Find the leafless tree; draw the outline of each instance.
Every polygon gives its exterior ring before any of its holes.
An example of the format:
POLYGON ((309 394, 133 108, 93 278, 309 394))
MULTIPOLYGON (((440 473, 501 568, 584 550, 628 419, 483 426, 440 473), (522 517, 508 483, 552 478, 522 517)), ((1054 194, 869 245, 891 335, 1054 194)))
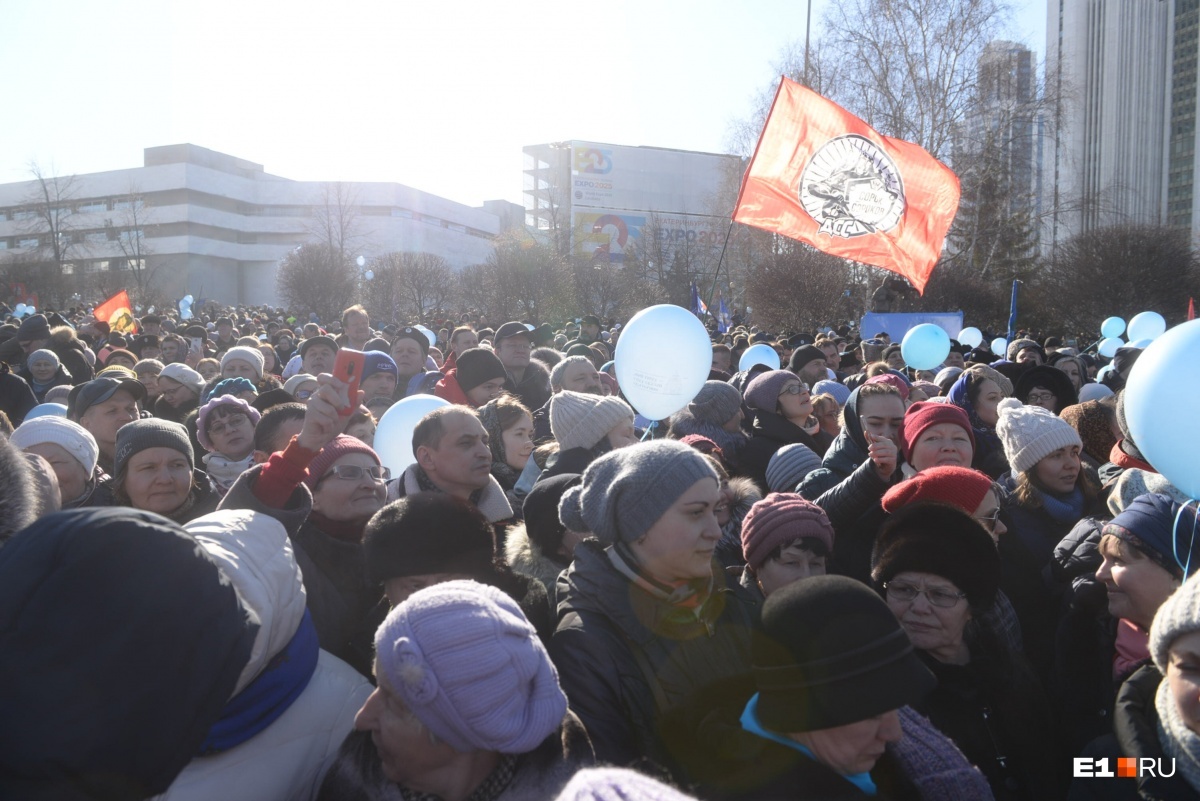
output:
POLYGON ((573 304, 570 294, 570 276, 566 261, 550 245, 538 243, 524 236, 500 238, 487 264, 492 276, 491 290, 494 304, 490 313, 505 319, 523 319, 535 324, 569 314, 573 304))
POLYGON ((429 253, 413 252, 391 252, 374 259, 371 268, 374 274, 366 298, 373 315, 384 320, 395 318, 398 314, 412 320, 419 320, 430 311, 445 306, 453 291, 454 274, 445 259, 429 253))
POLYGON ((356 295, 358 278, 357 270, 353 262, 340 256, 338 252, 322 244, 306 244, 289 253, 280 264, 277 276, 278 291, 293 310, 313 310, 324 321, 337 320, 341 311, 353 303, 356 295))
POLYGON ((770 252, 757 259, 746 279, 746 301, 753 309, 754 321, 769 330, 810 331, 846 317, 847 290, 853 290, 847 261, 783 237, 772 237, 773 246, 770 252))
POLYGON ((353 260, 366 243, 370 233, 365 227, 362 217, 359 194, 351 184, 340 182, 330 182, 322 185, 308 229, 309 235, 318 243, 329 249, 342 262, 353 260))
POLYGON ((147 228, 150 224, 151 214, 147 208, 144 197, 137 186, 131 185, 127 193, 114 201, 111 216, 104 221, 110 243, 114 243, 120 255, 118 262, 118 274, 128 270, 133 278, 134 303, 150 304, 150 284, 158 270, 158 266, 153 260, 154 250, 146 243, 147 228))
POLYGON ((76 175, 60 176, 49 175, 37 162, 30 162, 29 169, 34 181, 24 207, 17 211, 20 231, 26 241, 36 240, 36 245, 30 246, 19 258, 16 267, 34 279, 31 284, 51 302, 61 303, 68 293, 70 280, 64 277, 64 267, 83 252, 78 233, 79 226, 75 203, 79 194, 79 185, 76 175))

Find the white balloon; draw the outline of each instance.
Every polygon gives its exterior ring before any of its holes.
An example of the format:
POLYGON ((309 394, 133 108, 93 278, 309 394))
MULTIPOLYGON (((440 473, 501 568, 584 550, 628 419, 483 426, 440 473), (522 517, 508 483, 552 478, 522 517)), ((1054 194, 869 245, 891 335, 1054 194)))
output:
POLYGON ((991 349, 993 354, 999 357, 1004 358, 1006 354, 1008 343, 1006 339, 1001 337, 997 337, 991 341, 991 349))
POLYGON ((447 400, 436 396, 421 394, 402 399, 387 410, 379 421, 374 438, 374 448, 384 466, 389 468, 393 477, 399 476, 403 471, 416 462, 416 457, 412 447, 412 437, 414 429, 421 419, 430 412, 441 407, 451 405, 447 400))
POLYGON ((625 396, 641 415, 651 420, 663 420, 689 404, 703 386, 711 369, 712 344, 704 325, 688 310, 676 305, 662 304, 644 309, 634 316, 622 331, 614 358, 617 379, 625 396))
POLYGON ((1126 332, 1129 341, 1135 341, 1145 339, 1153 340, 1162 335, 1166 330, 1166 323, 1163 317, 1156 312, 1148 311, 1135 315, 1129 322, 1126 332))
POLYGON ((429 346, 432 347, 436 345, 436 334, 426 327, 418 324, 415 328, 425 335, 429 343, 429 346))
POLYGON ((738 370, 744 372, 758 364, 766 365, 770 370, 780 369, 781 364, 778 352, 768 344, 760 342, 751 346, 744 351, 739 361, 738 370))
POLYGON ((978 328, 972 327, 967 327, 962 329, 956 339, 961 344, 973 349, 978 347, 983 341, 983 334, 978 328))
POLYGON ((364 275, 364 277, 368 280, 372 280, 374 277, 374 273, 372 270, 368 270, 364 275))
POLYGON ((1125 342, 1119 337, 1103 339, 1099 344, 1097 350, 1098 354, 1107 358, 1112 358, 1118 349, 1124 346, 1125 342))
POLYGON ((37 310, 35 306, 29 305, 26 309, 26 314, 31 315, 35 314, 37 310))

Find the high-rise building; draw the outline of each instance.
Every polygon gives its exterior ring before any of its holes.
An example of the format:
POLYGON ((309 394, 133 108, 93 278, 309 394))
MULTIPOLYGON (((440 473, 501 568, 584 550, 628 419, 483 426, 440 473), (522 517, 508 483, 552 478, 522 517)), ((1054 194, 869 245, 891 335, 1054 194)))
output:
POLYGON ((1196 119, 1198 85, 1197 80, 1197 66, 1200 44, 1200 0, 1173 0, 1169 62, 1171 70, 1168 134, 1166 221, 1169 225, 1195 229, 1200 218, 1200 197, 1195 190, 1198 183, 1195 157, 1197 132, 1196 119))
POLYGON ((974 144, 989 147, 990 155, 1007 180, 1010 202, 1009 212, 1036 211, 1038 203, 1040 171, 1037 156, 1039 143, 1037 74, 1035 54, 1024 45, 1006 41, 992 41, 985 46, 978 63, 979 107, 970 120, 974 144))

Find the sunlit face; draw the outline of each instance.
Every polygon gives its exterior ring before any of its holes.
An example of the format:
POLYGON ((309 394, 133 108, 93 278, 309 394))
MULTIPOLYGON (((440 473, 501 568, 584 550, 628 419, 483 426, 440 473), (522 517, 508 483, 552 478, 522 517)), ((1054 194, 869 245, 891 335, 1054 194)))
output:
POLYGON ((887 357, 886 362, 890 369, 900 371, 905 369, 906 365, 902 353, 898 351, 893 352, 887 357))
POLYGON ((758 584, 764 595, 768 597, 775 591, 796 581, 820 575, 826 575, 826 558, 802 547, 798 539, 782 549, 779 556, 769 558, 755 571, 758 584))
POLYGON ((1037 351, 1031 348, 1026 348, 1017 353, 1015 361, 1019 364, 1027 364, 1038 365, 1042 364, 1042 357, 1037 351))
POLYGON ((599 374, 590 361, 581 361, 569 365, 563 369, 561 389, 590 394, 599 395, 604 394, 599 374))
POLYGON ((357 731, 370 732, 372 741, 379 756, 381 769, 388 780, 412 788, 422 787, 422 778, 446 768, 459 754, 454 749, 440 741, 435 742, 416 716, 404 703, 400 696, 392 691, 377 664, 375 672, 378 679, 378 685, 355 716, 354 726, 357 731))
POLYGON ((170 378, 159 375, 158 382, 160 393, 172 408, 179 408, 190 401, 196 400, 198 396, 196 392, 185 385, 170 378))
POLYGON ((159 396, 160 392, 158 384, 158 373, 148 369, 144 370, 136 374, 139 381, 145 387, 147 395, 147 401, 153 400, 159 396))
POLYGON ((38 361, 29 363, 28 368, 34 380, 39 383, 47 383, 53 378, 58 369, 58 365, 51 361, 39 358, 38 361))
POLYGON ((530 338, 518 335, 505 337, 496 348, 496 355, 507 369, 520 369, 528 367, 532 345, 530 338))
POLYGON ((1200 632, 1192 631, 1177 638, 1171 643, 1169 650, 1166 678, 1174 702, 1186 727, 1194 733, 1200 733, 1200 632))
POLYGON ((1082 386, 1082 378, 1078 363, 1073 359, 1063 359, 1053 365, 1068 377, 1077 392, 1082 386))
POLYGON ((369 319, 367 315, 355 312, 353 312, 347 315, 343 325, 346 335, 352 342, 361 344, 366 342, 370 337, 370 332, 369 319))
POLYGON ((242 377, 254 382, 258 380, 256 367, 248 361, 241 359, 229 359, 222 368, 221 373, 222 378, 235 378, 242 377))
POLYGON ((807 386, 799 381, 788 381, 781 389, 778 399, 778 405, 781 415, 790 421, 802 424, 812 415, 813 407, 811 393, 807 386))
POLYGON ((83 465, 63 447, 54 443, 46 442, 32 445, 24 449, 26 452, 35 454, 45 458, 50 465, 57 478, 62 503, 66 504, 82 496, 90 477, 83 465))
POLYGON ((488 443, 488 435, 482 424, 474 414, 455 413, 446 415, 443 419, 443 435, 436 447, 418 446, 416 454, 418 463, 440 487, 450 493, 465 497, 490 483, 491 452, 488 443))
POLYGON ((253 440, 254 424, 246 414, 228 407, 220 407, 206 418, 207 434, 217 452, 234 461, 246 458, 254 448, 253 440), (217 416, 220 411, 221 416, 217 416))
POLYGON ((1058 412, 1058 405, 1057 396, 1050 390, 1044 387, 1039 386, 1032 389, 1028 394, 1026 398, 1027 405, 1034 406, 1038 406, 1054 413, 1058 412))
POLYGON ((1005 397, 1002 391, 995 382, 986 378, 980 385, 977 399, 973 403, 976 413, 982 422, 990 427, 994 427, 998 420, 997 404, 1005 397))
POLYGON ((633 419, 627 419, 616 426, 605 435, 612 451, 635 444, 639 441, 637 437, 633 419))
POLYGON ((1101 538, 1100 549, 1103 561, 1095 576, 1106 588, 1109 613, 1115 618, 1128 620, 1144 630, 1148 630, 1158 609, 1179 586, 1179 582, 1169 573, 1144 554, 1139 552, 1115 536, 1106 535, 1101 538))
POLYGON ((478 346, 479 342, 477 334, 473 331, 467 331, 458 334, 451 342, 451 348, 455 355, 460 356, 464 351, 478 346))
POLYGON ((946 465, 970 467, 973 455, 973 450, 968 432, 958 424, 946 422, 930 426, 920 434, 909 455, 909 461, 914 469, 919 472, 932 467, 946 465))
POLYGON ((928 592, 956 594, 961 592, 953 582, 933 574, 905 570, 888 581, 889 586, 908 586, 925 590, 910 601, 901 601, 894 598, 891 591, 887 591, 886 598, 889 607, 907 633, 915 648, 925 651, 943 662, 953 662, 965 649, 963 634, 967 622, 970 618, 969 606, 965 598, 958 598, 952 607, 946 608, 929 603, 928 592))
POLYGON ((974 510, 973 515, 989 533, 997 544, 1000 537, 1008 531, 1006 526, 997 513, 1002 508, 995 489, 988 491, 978 507, 974 510))
POLYGON ((366 520, 384 505, 386 493, 385 480, 375 478, 364 471, 355 479, 342 478, 332 472, 335 467, 342 465, 351 465, 366 468, 379 466, 379 462, 367 454, 355 452, 343 455, 335 461, 313 490, 313 509, 331 520, 344 521, 366 520))
POLYGON ((836 371, 840 365, 840 354, 836 345, 832 344, 826 344, 819 347, 825 355, 825 363, 828 368, 836 371))
POLYGON ((798 378, 804 383, 811 387, 814 384, 828 377, 826 365, 824 358, 811 360, 797 371, 798 378))
POLYGON ((503 390, 505 380, 502 378, 493 378, 465 392, 471 403, 477 408, 482 406, 499 396, 503 390))
POLYGON ((171 363, 179 360, 179 343, 174 340, 168 339, 161 342, 161 356, 164 363, 171 363))
POLYGON ((96 440, 101 452, 111 457, 114 452, 117 432, 123 426, 140 418, 136 399, 132 394, 122 389, 116 391, 108 400, 91 405, 80 418, 80 425, 89 431, 96 440))
POLYGON ((857 405, 863 430, 876 437, 889 439, 898 445, 898 432, 904 416, 905 408, 903 400, 897 395, 888 395, 863 397, 857 405))
POLYGON ((396 340, 391 349, 391 356, 396 363, 399 375, 411 377, 424 371, 425 356, 420 346, 415 340, 405 337, 396 340))
POLYGON ((405 601, 413 594, 423 589, 443 583, 456 580, 469 580, 475 577, 464 573, 441 572, 389 578, 383 582, 385 594, 392 606, 397 606, 405 601))
POLYGON ((167 516, 179 509, 187 500, 192 487, 192 470, 185 455, 178 450, 166 447, 154 447, 142 450, 130 456, 126 463, 124 489, 133 507, 167 516))
POLYGON ((302 372, 313 376, 329 372, 332 368, 335 358, 335 350, 324 344, 318 344, 308 347, 302 359, 302 372))
POLYGON ((214 360, 202 360, 195 368, 201 375, 207 383, 217 376, 220 370, 219 363, 214 360))
POLYGON ((534 430, 532 418, 529 414, 523 414, 519 420, 502 432, 504 451, 508 466, 519 472, 524 470, 534 449, 534 430))
POLYGON ((956 367, 961 369, 965 367, 965 363, 963 355, 959 352, 955 350, 951 350, 943 361, 944 367, 956 367))
POLYGON ((790 735, 792 739, 808 747, 818 761, 840 775, 852 775, 869 772, 883 755, 888 744, 898 742, 902 736, 898 713, 893 710, 878 716, 837 727, 790 735))
POLYGON ((652 577, 665 584, 669 584, 712 576, 712 556, 721 533, 714 511, 720 500, 720 490, 714 478, 702 478, 694 483, 655 523, 642 538, 631 545, 641 565, 652 577))
POLYGON ((1063 494, 1071 492, 1075 487, 1081 469, 1080 456, 1080 447, 1074 445, 1059 449, 1040 460, 1034 467, 1034 475, 1040 483, 1052 493, 1063 494))
POLYGON ((364 403, 374 398, 392 398, 397 385, 397 379, 395 375, 389 372, 376 372, 360 383, 360 388, 364 393, 364 403))

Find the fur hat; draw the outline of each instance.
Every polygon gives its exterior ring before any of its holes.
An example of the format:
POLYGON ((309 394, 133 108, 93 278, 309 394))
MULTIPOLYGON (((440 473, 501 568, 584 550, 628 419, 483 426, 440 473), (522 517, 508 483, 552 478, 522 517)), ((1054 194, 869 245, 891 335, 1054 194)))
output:
POLYGON ((575 448, 593 448, 615 427, 634 418, 634 413, 629 405, 616 396, 601 396, 564 390, 551 397, 549 415, 552 434, 563 451, 575 448))
POLYGON ((1035 406, 1027 406, 1014 398, 1004 398, 998 405, 999 418, 995 429, 1002 442, 1006 456, 1011 467, 1017 474, 1031 470, 1041 459, 1062 448, 1074 446, 1082 448, 1082 441, 1078 433, 1070 424, 1043 408, 1035 406))
POLYGON ((60 446, 76 459, 89 475, 94 471, 99 455, 98 446, 92 434, 81 426, 62 417, 45 415, 31 419, 27 418, 12 434, 10 440, 16 447, 25 450, 34 445, 48 443, 60 446))
POLYGON ((824 511, 815 504, 793 493, 772 493, 754 504, 743 520, 741 532, 742 551, 747 563, 753 570, 758 570, 776 548, 803 538, 817 539, 824 545, 827 552, 833 552, 834 531, 824 511))
POLYGON ((459 752, 481 750, 512 754, 530 753, 560 726, 567 711, 567 700, 559 685, 555 668, 534 629, 515 602, 499 589, 470 581, 450 581, 420 590, 390 612, 375 634, 379 680, 395 693, 429 731, 459 752))
POLYGON ((229 361, 240 360, 248 362, 254 369, 258 379, 262 380, 265 363, 265 358, 259 349, 246 346, 236 346, 227 350, 221 359, 221 365, 222 373, 229 361))
POLYGON ((480 579, 493 572, 492 562, 496 551, 495 535, 488 521, 476 507, 460 499, 438 492, 416 492, 385 506, 371 518, 364 532, 363 545, 368 577, 378 583, 393 578, 436 573, 461 573, 480 579))

